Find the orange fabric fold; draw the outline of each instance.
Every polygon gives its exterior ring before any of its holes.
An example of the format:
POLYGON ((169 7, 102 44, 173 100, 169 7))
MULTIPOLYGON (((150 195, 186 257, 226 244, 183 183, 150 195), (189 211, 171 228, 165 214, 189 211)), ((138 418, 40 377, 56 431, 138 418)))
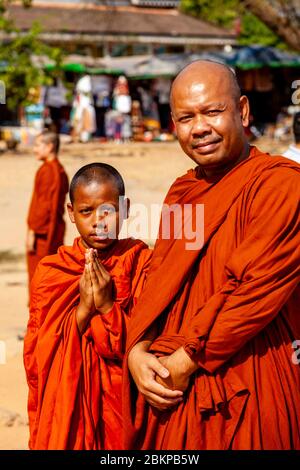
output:
POLYGON ((198 168, 175 180, 165 200, 165 204, 194 204, 204 204, 204 244, 200 249, 186 250, 186 238, 166 240, 159 236, 156 244, 145 288, 133 312, 127 343, 127 354, 153 324, 158 327, 159 335, 151 346, 151 351, 157 355, 168 355, 182 346, 189 355, 199 363, 199 370, 193 375, 183 403, 174 410, 163 413, 150 408, 137 393, 130 377, 126 360, 124 364, 124 418, 127 423, 125 448, 160 449, 300 449, 300 370, 292 362, 292 343, 300 334, 299 306, 300 254, 300 166, 280 156, 269 156, 252 147, 248 158, 235 167, 221 179, 205 180, 198 168), (153 296, 159 284, 159 295, 153 296))
POLYGON ((143 285, 151 253, 142 241, 129 239, 120 240, 106 252, 101 253, 101 261, 112 277, 115 288, 115 299, 112 309, 104 315, 96 314, 81 337, 78 332, 75 313, 79 300, 79 280, 83 272, 85 262, 84 255, 85 251, 80 238, 76 238, 73 247, 62 246, 55 255, 44 258, 39 264, 31 286, 30 316, 24 344, 24 363, 29 387, 28 408, 30 431, 29 448, 34 449, 122 449, 122 427, 121 392, 122 362, 125 345, 127 325, 131 310, 143 285))
POLYGON ((27 260, 29 276, 30 282, 38 263, 44 256, 55 254, 59 246, 63 244, 65 229, 65 223, 63 218, 64 210, 65 198, 68 191, 68 179, 63 167, 57 159, 43 163, 37 172, 35 179, 33 192, 27 219, 28 227, 36 233, 36 240, 35 253, 27 253, 27 260))

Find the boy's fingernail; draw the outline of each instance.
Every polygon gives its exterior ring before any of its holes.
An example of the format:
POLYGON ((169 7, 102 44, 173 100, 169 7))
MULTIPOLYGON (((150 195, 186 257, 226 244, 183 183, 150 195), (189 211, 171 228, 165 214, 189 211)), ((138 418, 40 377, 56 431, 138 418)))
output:
POLYGON ((168 377, 169 375, 169 371, 166 369, 162 369, 161 372, 162 377, 168 377))

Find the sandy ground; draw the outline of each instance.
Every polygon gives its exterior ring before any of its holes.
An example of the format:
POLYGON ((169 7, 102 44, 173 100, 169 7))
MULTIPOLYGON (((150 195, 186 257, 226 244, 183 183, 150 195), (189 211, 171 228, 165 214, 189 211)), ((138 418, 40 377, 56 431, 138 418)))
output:
MULTIPOLYGON (((28 431, 26 408, 27 387, 23 368, 22 357, 23 341, 18 338, 24 331, 28 317, 27 300, 27 276, 24 255, 24 244, 26 225, 26 217, 32 189, 34 175, 38 167, 30 149, 20 149, 15 153, 4 152, 0 156, 0 207, 1 211, 0 226, 0 393, 0 449, 27 449, 28 431), (2 349, 6 349, 6 362, 1 355, 2 349)), ((95 161, 103 161, 116 167, 123 175, 126 183, 127 193, 133 204, 143 204, 150 210, 150 204, 160 204, 168 188, 174 179, 194 164, 183 154, 178 143, 170 143, 112 145, 95 143, 66 145, 62 147, 61 160, 70 178, 82 165, 95 161)), ((263 150, 272 153, 279 153, 287 147, 287 143, 277 143, 264 139, 256 144, 263 150)), ((152 216, 152 229, 144 231, 143 238, 151 242, 156 231, 158 220, 152 216)), ((67 220, 66 244, 71 243, 76 233, 72 224, 67 220)), ((130 222, 124 232, 130 232, 130 222)))

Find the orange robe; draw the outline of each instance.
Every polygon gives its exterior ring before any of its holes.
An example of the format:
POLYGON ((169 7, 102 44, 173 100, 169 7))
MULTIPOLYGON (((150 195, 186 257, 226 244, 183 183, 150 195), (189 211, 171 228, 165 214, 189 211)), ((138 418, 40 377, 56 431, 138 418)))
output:
POLYGON ((29 284, 31 281, 35 270, 39 262, 44 256, 56 253, 59 246, 63 244, 65 229, 65 223, 63 218, 66 193, 68 192, 68 178, 61 163, 56 159, 49 161, 45 161, 38 170, 36 174, 31 202, 27 220, 28 228, 34 231, 36 235, 35 240, 35 253, 27 253, 27 262, 29 278, 29 284))
POLYGON ((157 356, 169 355, 181 346, 200 366, 192 376, 183 402, 171 411, 161 412, 150 407, 136 390, 124 359, 124 418, 126 422, 125 447, 132 449, 300 449, 300 366, 292 362, 292 342, 300 338, 300 206, 300 166, 282 157, 272 157, 252 147, 249 158, 240 163, 221 179, 204 180, 199 168, 177 179, 170 189, 166 199, 167 204, 204 204, 204 246, 198 250, 185 250, 186 239, 157 240, 145 288, 133 312, 129 328, 127 352, 140 340, 151 325, 157 325, 158 335, 150 348, 157 356))
POLYGON ((75 311, 79 301, 79 281, 84 269, 84 248, 80 238, 76 238, 73 247, 62 246, 57 254, 44 258, 37 268, 31 287, 30 317, 24 343, 24 363, 29 387, 28 408, 30 431, 29 448, 42 450, 49 449, 122 449, 121 383, 123 351, 125 347, 126 325, 131 308, 142 288, 151 252, 143 242, 131 239, 121 240, 105 253, 102 253, 101 261, 112 277, 115 290, 115 301, 112 309, 108 313, 95 315, 82 336, 78 333, 75 311))

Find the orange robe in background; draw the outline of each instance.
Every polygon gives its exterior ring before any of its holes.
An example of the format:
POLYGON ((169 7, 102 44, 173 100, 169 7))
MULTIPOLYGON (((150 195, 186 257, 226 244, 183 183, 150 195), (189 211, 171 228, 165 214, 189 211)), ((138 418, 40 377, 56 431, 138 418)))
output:
POLYGON ((157 240, 145 287, 133 311, 128 334, 128 352, 140 340, 152 324, 158 327, 158 335, 150 350, 158 356, 171 354, 181 346, 193 359, 197 360, 200 368, 192 376, 183 402, 171 411, 161 412, 150 407, 136 389, 124 359, 124 420, 126 424, 125 449, 300 449, 300 366, 294 363, 292 342, 300 338, 300 166, 282 157, 272 157, 252 147, 249 158, 240 163, 221 179, 205 180, 198 169, 190 171, 174 183, 166 198, 166 204, 204 204, 204 246, 197 250, 185 250, 187 239, 157 240))
POLYGON ((27 262, 29 278, 29 285, 31 281, 36 268, 40 260, 45 256, 55 254, 59 246, 63 244, 65 229, 65 223, 63 218, 64 210, 65 198, 68 191, 68 178, 61 163, 56 159, 49 161, 45 161, 37 171, 34 184, 34 188, 27 220, 28 228, 34 231, 36 235, 35 240, 35 253, 27 253, 27 262))
POLYGON ((36 271, 31 287, 30 317, 24 343, 24 361, 29 389, 28 408, 30 431, 29 448, 34 449, 72 449, 76 450, 93 449, 122 449, 121 383, 123 351, 125 347, 126 327, 131 308, 142 288, 151 252, 143 242, 131 239, 121 240, 106 252, 101 254, 101 261, 114 280, 115 300, 112 310, 107 313, 94 315, 82 337, 78 332, 75 311, 79 301, 79 280, 83 272, 85 263, 84 255, 85 251, 80 238, 76 238, 73 247, 62 246, 56 255, 47 257, 41 261, 36 271))

